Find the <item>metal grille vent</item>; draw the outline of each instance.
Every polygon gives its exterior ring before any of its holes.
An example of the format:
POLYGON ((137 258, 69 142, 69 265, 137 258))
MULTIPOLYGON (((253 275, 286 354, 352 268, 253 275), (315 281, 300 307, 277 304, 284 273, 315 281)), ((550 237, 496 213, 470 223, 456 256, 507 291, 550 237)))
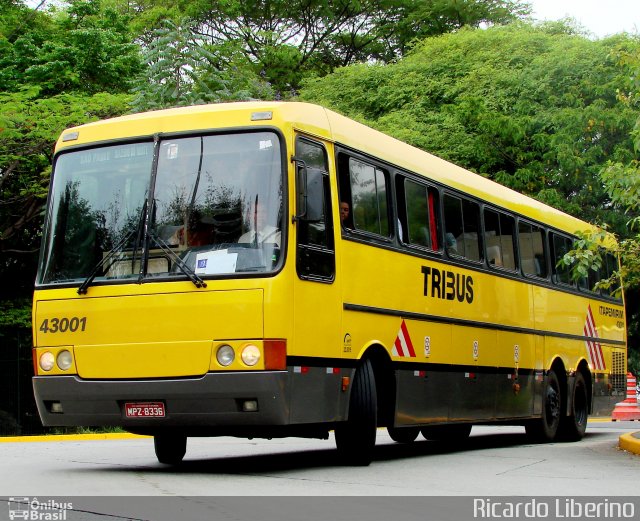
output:
POLYGON ((625 352, 613 351, 612 354, 612 372, 611 381, 614 393, 615 394, 626 394, 626 391, 625 352))

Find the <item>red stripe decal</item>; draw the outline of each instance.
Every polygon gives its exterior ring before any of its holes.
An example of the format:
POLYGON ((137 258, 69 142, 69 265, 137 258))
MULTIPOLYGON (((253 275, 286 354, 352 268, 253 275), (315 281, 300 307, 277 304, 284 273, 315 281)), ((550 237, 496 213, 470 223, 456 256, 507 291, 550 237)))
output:
POLYGON ((407 347, 409 352, 409 356, 414 357, 416 356, 414 348, 412 344, 411 340, 406 324, 403 319, 401 326, 401 328, 405 341, 407 347))

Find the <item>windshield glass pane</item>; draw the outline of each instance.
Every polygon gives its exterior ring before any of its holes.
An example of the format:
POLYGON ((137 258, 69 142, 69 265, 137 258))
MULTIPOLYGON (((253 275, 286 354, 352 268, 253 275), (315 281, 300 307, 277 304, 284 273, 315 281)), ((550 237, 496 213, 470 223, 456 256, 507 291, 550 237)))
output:
POLYGON ((61 154, 56 163, 38 282, 46 284, 84 281, 97 268, 94 281, 144 277, 173 277, 184 279, 190 269, 201 277, 210 276, 273 271, 280 257, 281 225, 283 218, 282 169, 279 140, 272 131, 165 139, 159 143, 153 201, 148 210, 146 203, 153 162, 154 147, 152 143, 105 147, 61 154), (148 242, 144 240, 145 217, 149 220, 148 242), (142 262, 147 244, 148 263, 142 262))
MULTIPOLYGON (((279 142, 275 134, 268 132, 191 137, 168 140, 161 143, 155 191, 152 234, 174 250, 192 271, 201 276, 246 272, 263 272, 273 270, 279 258, 281 243, 281 222, 283 217, 282 178, 279 142)), ((183 275, 174 263, 170 263, 167 271, 149 269, 151 275, 183 275)))
MULTIPOLYGON (((137 229, 146 195, 152 167, 153 143, 140 143, 97 148, 62 154, 57 160, 51 189, 47 227, 44 234, 42 261, 38 279, 40 283, 65 283, 84 279, 115 245, 137 229)), ((136 237, 132 236, 125 246, 131 247, 136 237)))

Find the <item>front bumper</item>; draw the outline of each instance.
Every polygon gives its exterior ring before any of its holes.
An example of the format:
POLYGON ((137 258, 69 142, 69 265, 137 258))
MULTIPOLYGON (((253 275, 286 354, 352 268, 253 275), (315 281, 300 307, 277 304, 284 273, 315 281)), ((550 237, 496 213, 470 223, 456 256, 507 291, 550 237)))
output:
POLYGON ((262 371, 258 372, 239 372, 209 373, 196 378, 128 380, 84 380, 76 376, 37 376, 33 378, 33 387, 38 410, 44 426, 119 426, 127 430, 141 433, 174 428, 197 430, 217 429, 268 426, 284 426, 290 423, 288 391, 289 373, 285 371, 262 371), (126 418, 124 412, 124 402, 159 402, 165 403, 165 418, 126 418), (246 400, 258 400, 258 411, 243 412, 242 403, 246 400), (63 412, 52 412, 53 402, 58 402, 63 412))

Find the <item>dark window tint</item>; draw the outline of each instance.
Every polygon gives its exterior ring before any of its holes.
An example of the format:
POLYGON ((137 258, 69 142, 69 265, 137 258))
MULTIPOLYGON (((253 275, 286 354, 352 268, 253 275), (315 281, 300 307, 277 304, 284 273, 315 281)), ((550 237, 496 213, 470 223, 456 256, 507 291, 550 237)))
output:
POLYGON ((438 194, 435 189, 404 178, 404 198, 405 210, 404 214, 400 219, 400 238, 404 243, 416 246, 421 246, 438 250, 437 229, 437 208, 438 194))
POLYGON ((553 274, 553 280, 557 283, 570 284, 572 283, 571 279, 570 268, 559 263, 567 252, 571 251, 573 242, 570 238, 553 233, 551 235, 552 252, 553 274))
POLYGON ((354 158, 349 158, 349 164, 350 184, 352 200, 353 223, 357 230, 368 232, 387 237, 389 236, 389 224, 387 204, 386 176, 382 170, 354 158))
MULTIPOLYGON (((608 278, 612 276, 618 272, 618 263, 616 257, 609 253, 605 255, 605 262, 603 263, 606 267, 606 277, 608 278)), ((615 296, 616 292, 620 286, 619 279, 614 281, 610 288, 606 292, 611 296, 615 296)))
POLYGON ((447 253, 452 256, 460 256, 474 261, 478 261, 482 260, 480 253, 479 230, 480 216, 479 205, 471 201, 446 194, 444 200, 445 238, 444 242, 447 253))
POLYGON ((520 259, 523 273, 526 275, 541 277, 543 278, 547 276, 546 258, 544 248, 544 230, 537 226, 521 221, 519 224, 519 241, 520 259))
POLYGON ((515 257, 514 242, 514 218, 504 213, 491 210, 485 210, 484 214, 485 228, 485 240, 487 260, 490 265, 511 270, 515 270, 517 266, 515 257))
POLYGON ((306 187, 306 203, 309 208, 321 209, 320 218, 311 220, 303 218, 298 221, 297 269, 299 277, 306 279, 312 279, 325 282, 332 281, 335 273, 335 262, 329 177, 328 176, 325 150, 321 145, 299 138, 296 143, 296 157, 303 161, 306 169, 299 165, 297 178, 298 190, 306 187), (307 176, 306 182, 303 175, 307 176))

